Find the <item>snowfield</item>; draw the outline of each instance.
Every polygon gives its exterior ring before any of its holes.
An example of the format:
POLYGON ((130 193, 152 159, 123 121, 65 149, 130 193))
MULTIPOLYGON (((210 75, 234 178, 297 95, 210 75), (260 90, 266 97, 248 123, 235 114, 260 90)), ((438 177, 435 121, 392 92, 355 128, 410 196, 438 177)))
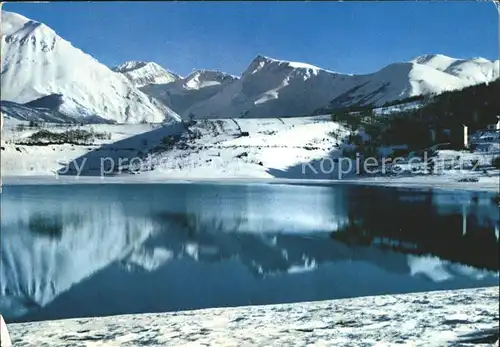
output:
POLYGON ((151 83, 140 88, 145 94, 155 98, 172 109, 175 109, 177 113, 182 114, 193 105, 203 101, 209 99, 218 93, 226 86, 237 79, 236 77, 222 72, 210 70, 196 70, 184 78, 179 78, 171 83, 151 83))
POLYGON ((111 124, 97 124, 78 126, 47 126, 42 129, 57 133, 72 129, 76 129, 109 134, 109 139, 96 140, 86 145, 70 144, 26 145, 28 138, 40 129, 18 129, 18 122, 7 121, 2 138, 1 166, 5 182, 27 182, 25 178, 20 180, 15 178, 31 176, 30 182, 46 177, 61 178, 68 182, 67 174, 76 175, 81 183, 88 176, 106 176, 107 181, 124 182, 188 180, 249 179, 265 182, 302 182, 306 180, 310 183, 358 183, 399 186, 450 188, 499 191, 499 170, 470 170, 474 159, 481 165, 488 165, 500 151, 474 153, 446 150, 440 151, 438 158, 444 162, 451 161, 460 156, 465 164, 464 170, 448 169, 432 175, 415 175, 404 165, 400 165, 402 171, 395 175, 385 175, 357 176, 355 161, 341 157, 342 142, 349 131, 331 120, 329 116, 316 116, 299 118, 244 119, 224 119, 200 120, 190 126, 185 123, 121 125, 111 124), (476 182, 458 182, 465 179, 476 180, 476 182))
MULTIPOLYGON (((151 163, 151 167, 145 167, 140 176, 171 178, 271 178, 275 177, 292 178, 303 178, 300 172, 287 173, 288 168, 295 167, 301 163, 320 158, 335 150, 345 131, 337 124, 330 121, 328 116, 303 118, 252 120, 204 120, 189 128, 189 132, 180 124, 175 123, 167 126, 142 125, 84 125, 76 128, 111 133, 111 140, 97 142, 92 145, 72 145, 68 144, 40 146, 17 145, 20 140, 33 134, 36 130, 27 130, 19 132, 14 125, 5 127, 2 148, 2 169, 4 176, 45 175, 53 175, 67 163, 73 160, 78 163, 84 163, 82 175, 100 174, 101 162, 105 158, 111 158, 118 163, 119 158, 130 160, 140 157, 144 165, 151 163), (173 147, 163 147, 163 140, 168 137, 178 136, 173 147)), ((50 131, 59 132, 68 128, 48 127, 50 131)))
POLYGON ((24 323, 8 325, 13 346, 35 347, 42 346, 61 347, 73 343, 88 346, 195 346, 340 346, 493 346, 498 339, 498 309, 499 291, 498 287, 365 297, 318 302, 227 308, 219 308, 156 314, 146 314, 24 323))

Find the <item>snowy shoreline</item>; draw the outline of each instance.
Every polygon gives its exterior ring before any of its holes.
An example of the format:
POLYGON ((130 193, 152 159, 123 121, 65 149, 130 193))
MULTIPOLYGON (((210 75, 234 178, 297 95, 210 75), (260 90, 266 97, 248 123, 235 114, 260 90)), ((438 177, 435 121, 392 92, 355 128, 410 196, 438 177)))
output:
POLYGON ((348 346, 492 346, 498 338, 498 309, 499 287, 484 288, 364 297, 324 301, 287 304, 206 309, 155 314, 140 314, 7 324, 14 346, 34 347, 39 346, 63 347, 76 342, 88 347, 99 346, 202 346, 348 346))
POLYGON ((276 178, 272 179, 260 178, 235 178, 231 177, 211 178, 168 178, 164 177, 158 178, 153 177, 127 176, 114 176, 106 177, 84 176, 45 176, 2 176, 2 182, 3 186, 19 185, 43 185, 66 184, 187 184, 192 183, 227 184, 264 184, 297 185, 329 186, 340 185, 352 185, 382 187, 388 187, 421 190, 452 190, 500 193, 500 184, 494 180, 490 182, 479 183, 471 182, 451 182, 438 179, 440 178, 420 179, 416 177, 386 178, 365 178, 355 179, 333 180, 295 179, 284 179, 276 178))

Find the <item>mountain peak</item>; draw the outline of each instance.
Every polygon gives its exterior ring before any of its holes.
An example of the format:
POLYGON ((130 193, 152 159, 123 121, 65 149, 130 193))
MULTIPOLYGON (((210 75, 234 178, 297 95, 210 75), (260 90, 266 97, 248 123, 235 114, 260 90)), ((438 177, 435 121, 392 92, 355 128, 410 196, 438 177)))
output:
POLYGON ((441 54, 426 54, 418 56, 411 60, 411 62, 415 62, 417 63, 424 64, 431 61, 431 60, 438 59, 449 59, 454 60, 454 59, 445 55, 441 54))
POLYGON ((122 73, 138 69, 143 67, 149 64, 157 64, 155 63, 143 61, 127 61, 117 66, 112 68, 113 71, 122 73))
POLYGON ((187 80, 199 76, 211 78, 218 77, 226 77, 228 76, 233 78, 236 79, 237 77, 221 71, 220 70, 210 69, 194 69, 185 79, 187 80))
POLYGON ((41 100, 59 103, 59 95, 63 95, 75 103, 63 102, 63 106, 77 105, 102 118, 121 123, 158 122, 165 120, 178 120, 178 116, 165 106, 156 103, 138 89, 124 76, 114 72, 58 35, 48 26, 14 13, 1 11, 2 38, 1 75, 2 99, 21 104, 52 94, 52 98, 41 100))
POLYGON ((426 54, 424 55, 418 56, 411 60, 409 61, 412 62, 422 64, 429 64, 429 63, 438 61, 445 62, 452 62, 450 63, 461 61, 471 61, 487 63, 491 61, 483 57, 474 57, 465 59, 455 58, 450 57, 442 54, 426 54))
POLYGON ((425 54, 427 55, 422 55, 415 58, 410 61, 411 63, 423 65, 433 68, 440 71, 444 71, 449 68, 453 64, 460 60, 458 59, 452 58, 448 56, 441 54, 425 54))
POLYGON ((148 84, 164 84, 173 82, 181 78, 180 76, 172 72, 165 69, 155 62, 137 61, 127 61, 111 69, 116 72, 122 74, 128 79, 137 87, 142 87, 148 84))
POLYGON ((42 41, 48 38, 57 36, 55 32, 50 28, 42 23, 35 21, 16 13, 5 11, 1 11, 1 28, 2 36, 7 42, 20 41, 23 43, 30 37, 36 36, 40 36, 40 40, 34 40, 34 44, 37 41, 42 41))
POLYGON ((237 77, 231 75, 217 70, 202 69, 198 69, 191 72, 184 80, 184 84, 185 88, 190 89, 200 89, 206 87, 217 85, 225 84, 233 81, 237 79, 237 77))
POLYGON ((472 60, 479 63, 490 63, 491 61, 483 57, 475 57, 470 60, 472 60))
POLYGON ((278 60, 271 57, 260 54, 259 54, 251 61, 254 62, 258 62, 256 63, 263 62, 274 62, 278 61, 278 60))
POLYGON ((3 11, 2 9, 1 14, 2 36, 5 36, 13 34, 16 31, 20 29, 28 23, 41 24, 23 16, 19 14, 13 12, 3 11))
POLYGON ((6 21, 10 23, 15 23, 15 22, 22 26, 23 25, 28 22, 36 22, 20 14, 13 12, 2 10, 1 11, 1 15, 2 21, 6 21))
POLYGON ((321 71, 330 73, 334 73, 334 72, 306 63, 289 61, 285 60, 281 60, 258 54, 252 61, 248 67, 243 74, 247 76, 254 74, 259 71, 263 69, 267 66, 278 66, 283 69, 292 69, 300 71, 306 71, 308 74, 312 72, 312 74, 317 75, 321 71))
POLYGON ((293 64, 295 63, 286 60, 282 60, 259 54, 251 61, 250 66, 264 65, 269 64, 293 64))

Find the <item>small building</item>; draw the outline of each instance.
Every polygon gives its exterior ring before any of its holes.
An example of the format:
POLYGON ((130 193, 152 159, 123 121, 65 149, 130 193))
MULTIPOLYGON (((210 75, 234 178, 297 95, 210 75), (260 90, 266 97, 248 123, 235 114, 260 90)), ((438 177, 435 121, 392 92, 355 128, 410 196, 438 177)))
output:
POLYGON ((469 147, 468 136, 468 126, 463 124, 463 148, 467 149, 469 147))
POLYGON ((469 130, 467 124, 457 124, 452 126, 446 127, 433 126, 433 125, 429 127, 431 145, 441 144, 445 143, 449 143, 450 147, 454 149, 463 149, 469 147, 469 140, 468 142, 469 134, 469 130))
POLYGON ((489 124, 487 127, 488 130, 495 130, 499 131, 500 129, 500 116, 497 116, 497 122, 494 124, 489 124))
POLYGON ((447 129, 444 129, 444 133, 447 134, 447 141, 442 142, 449 142, 453 149, 467 149, 469 146, 469 127, 465 124, 457 124, 457 125, 447 129))

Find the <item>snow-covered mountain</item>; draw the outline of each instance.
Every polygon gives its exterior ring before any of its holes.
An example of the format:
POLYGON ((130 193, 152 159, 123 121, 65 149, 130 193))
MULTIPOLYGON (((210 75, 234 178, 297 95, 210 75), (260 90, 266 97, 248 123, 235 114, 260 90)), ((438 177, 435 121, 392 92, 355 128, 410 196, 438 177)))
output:
POLYGON ((24 121, 44 122, 55 123, 113 123, 113 121, 103 118, 93 113, 81 105, 71 99, 59 94, 51 94, 24 104, 7 101, 2 101, 0 108, 3 116, 7 119, 12 119, 24 121))
POLYGON ((219 71, 207 70, 194 70, 191 74, 184 78, 180 78, 171 83, 161 84, 151 84, 143 86, 141 90, 147 94, 161 101, 176 112, 180 114, 186 111, 191 106, 209 99, 221 91, 226 86, 237 80, 237 78, 231 75, 219 71))
POLYGON ((183 118, 191 115, 197 118, 232 117, 289 117, 307 115, 324 106, 337 107, 372 104, 380 106, 387 102, 418 95, 438 94, 448 90, 456 90, 475 84, 491 81, 499 77, 499 61, 491 61, 481 58, 461 60, 438 55, 418 57, 410 61, 392 64, 374 73, 365 75, 349 75, 336 73, 310 65, 273 59, 259 55, 253 60, 240 79, 234 81, 226 86, 218 93, 209 99, 193 105, 181 114, 183 118))
POLYGON ((150 84, 166 84, 180 79, 180 76, 172 72, 168 71, 159 65, 153 62, 133 61, 128 61, 112 69, 113 71, 121 73, 126 77, 137 87, 141 87, 150 84))
POLYGON ((474 84, 482 83, 494 80, 499 77, 499 60, 492 61, 482 58, 473 58, 468 60, 451 58, 440 54, 435 54, 433 55, 423 55, 412 60, 412 62, 427 66, 454 76, 462 80, 467 80, 474 84))
POLYGON ((196 118, 214 118, 237 117, 256 118, 296 116, 307 115, 319 107, 328 103, 332 99, 330 90, 341 76, 312 66, 270 59, 259 55, 252 62, 239 79, 235 80, 226 86, 218 93, 211 98, 194 105, 181 114, 184 117, 194 116, 196 118))
POLYGON ((1 11, 1 27, 2 31, 1 54, 1 78, 2 100, 24 103, 52 94, 60 94, 87 109, 90 113, 109 120, 126 123, 135 123, 143 121, 157 122, 179 118, 172 110, 141 92, 123 75, 115 72, 75 47, 59 36, 50 27, 15 13, 1 11))
MULTIPOLYGON (((219 71, 196 70, 184 79, 153 62, 129 61, 111 70, 58 36, 54 31, 45 25, 28 19, 18 14, 2 11, 1 81, 2 99, 20 104, 51 95, 63 95, 65 100, 66 110, 74 110, 68 114, 63 112, 64 117, 83 118, 75 111, 84 109, 83 116, 87 115, 117 122, 134 123, 145 121, 157 122, 165 119, 194 118, 242 118, 295 117, 309 115, 320 110, 370 104, 380 106, 388 102, 413 96, 435 94, 493 80, 499 77, 499 61, 491 61, 481 58, 457 59, 441 55, 423 55, 408 61, 391 64, 376 72, 364 75, 341 74, 307 64, 278 60, 260 55, 255 58, 239 78, 219 71)), ((32 110, 20 115, 28 105, 17 105, 12 114, 18 114, 17 119, 27 119, 38 110, 32 110)))
POLYGON ((469 83, 457 77, 435 69, 425 65, 411 62, 393 63, 373 74, 353 76, 350 79, 350 83, 355 83, 348 90, 334 96, 330 103, 333 108, 340 107, 345 107, 353 105, 362 105, 373 104, 376 106, 381 106, 386 103, 392 101, 420 95, 438 94, 448 90, 454 90, 463 88, 474 83, 469 83))

